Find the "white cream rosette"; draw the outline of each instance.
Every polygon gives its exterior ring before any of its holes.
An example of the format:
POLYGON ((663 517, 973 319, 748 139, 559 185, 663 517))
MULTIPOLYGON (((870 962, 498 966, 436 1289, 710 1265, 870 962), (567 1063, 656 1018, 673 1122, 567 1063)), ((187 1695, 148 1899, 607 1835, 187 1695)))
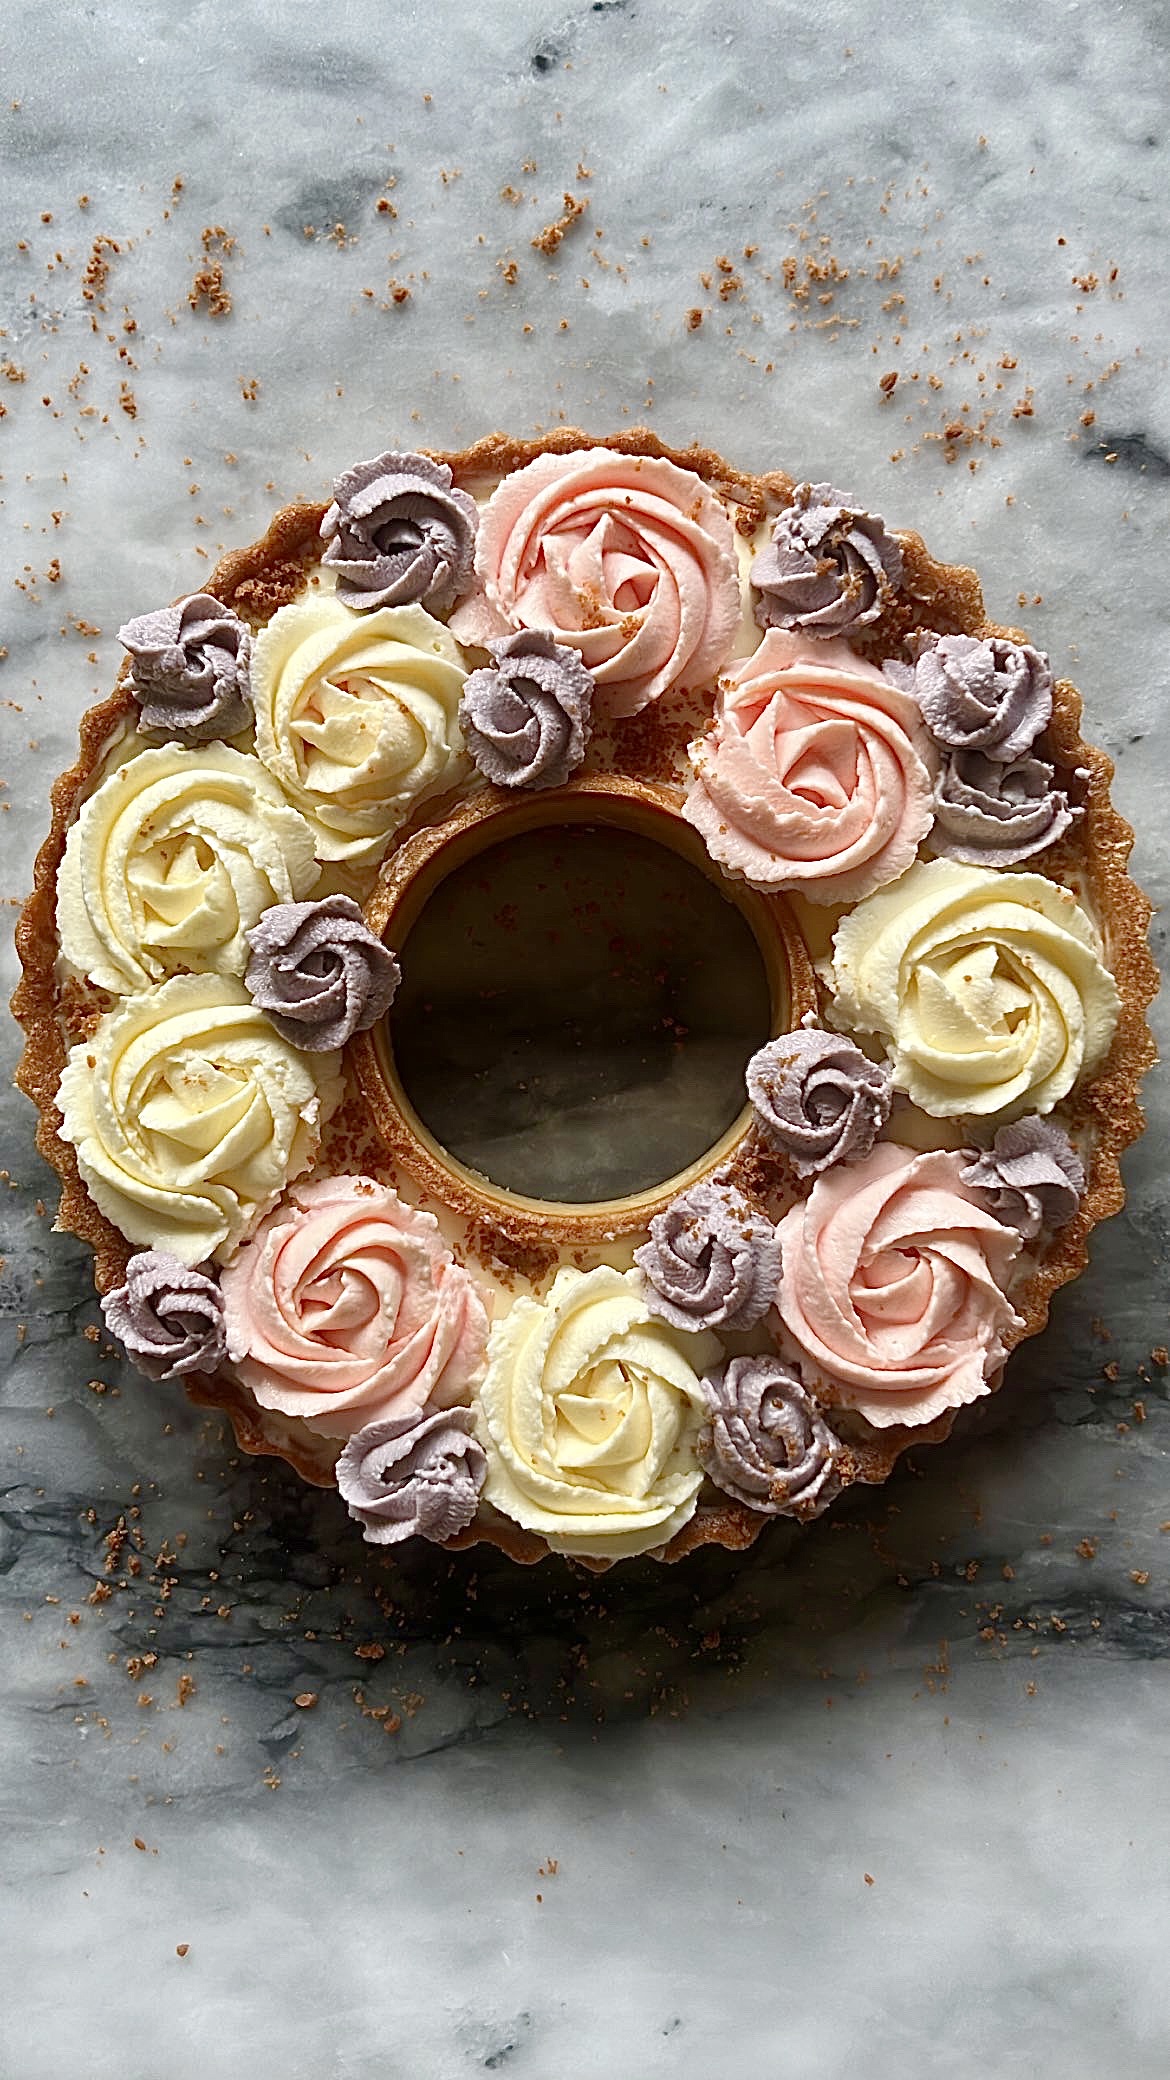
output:
POLYGON ((444 626, 415 604, 358 614, 327 593, 281 608, 255 639, 251 669, 257 754, 313 830, 318 859, 362 866, 374 859, 418 802, 457 783, 470 769, 457 713, 465 672, 458 647, 444 626))
POLYGON ((650 1315, 639 1275, 602 1267, 588 1273, 562 1267, 544 1303, 522 1297, 491 1333, 487 1373, 479 1392, 479 1434, 489 1457, 484 1500, 564 1553, 616 1558, 663 1546, 692 1517, 703 1475, 694 1449, 705 1410, 699 1379, 723 1354, 713 1334, 676 1331, 650 1315))
POLYGON ((177 971, 243 973, 249 950, 245 935, 268 907, 311 896, 318 877, 313 836, 304 818, 285 799, 277 783, 255 758, 215 742, 193 749, 169 743, 128 758, 90 796, 69 832, 58 882, 57 929, 66 961, 116 996, 137 992, 177 971))
POLYGON ((103 1018, 91 1039, 72 1048, 58 1090, 62 1138, 74 1146, 82 1178, 101 1211, 134 1243, 172 1252, 188 1267, 213 1256, 224 1259, 276 1199, 288 1181, 307 1169, 317 1154, 320 1123, 340 1096, 339 1055, 305 1055, 284 1041, 238 980, 212 975, 182 976, 125 1000, 103 1018))
POLYGON ((932 1115, 998 1115, 1011 1109, 1047 1112, 1108 1052, 1119 1013, 1119 996, 1093 923, 1070 891, 1035 873, 1007 873, 935 860, 915 864, 892 887, 861 902, 838 927, 829 969, 836 1023, 883 1036, 891 1057, 894 1081, 922 1111, 932 1115))

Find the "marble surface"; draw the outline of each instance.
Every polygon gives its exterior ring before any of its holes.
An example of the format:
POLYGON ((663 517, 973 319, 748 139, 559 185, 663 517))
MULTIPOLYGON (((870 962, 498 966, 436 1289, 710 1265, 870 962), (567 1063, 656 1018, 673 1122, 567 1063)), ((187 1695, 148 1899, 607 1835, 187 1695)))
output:
MULTIPOLYGON (((1170 1496, 1165 1376, 1167 1219, 1165 1090, 1128 1168, 1128 1209, 1095 1237, 1091 1270, 951 1443, 808 1534, 770 1533, 744 1561, 708 1553, 669 1573, 641 1563, 599 1582, 554 1561, 529 1574, 490 1559, 371 1559, 332 1499, 234 1453, 218 1422, 123 1372, 97 1343, 84 1252, 52 1234, 25 1101, 4 1097, 0 1763, 0 2071, 23 2080, 382 2075, 836 2080, 843 2075, 1154 2080, 1170 2063, 1166 1799, 1170 1496)), ((3 897, 18 904, 82 710, 113 678, 118 620, 196 583, 218 546, 250 540, 273 506, 388 441, 461 442, 491 428, 636 423, 851 485, 947 556, 977 563, 994 613, 1022 621, 1084 688, 1152 892, 1168 883, 1165 515, 1170 478, 1165 247, 1167 16, 1158 0, 949 9, 648 0, 381 7, 54 2, 8 21, 2 159, 3 897), (570 193, 590 205, 550 259, 529 243, 570 193)))

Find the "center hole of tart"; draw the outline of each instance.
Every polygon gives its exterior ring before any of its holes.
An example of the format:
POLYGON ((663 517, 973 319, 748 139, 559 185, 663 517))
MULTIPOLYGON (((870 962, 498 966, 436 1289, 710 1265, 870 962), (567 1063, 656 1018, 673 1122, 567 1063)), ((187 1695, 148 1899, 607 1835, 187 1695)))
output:
POLYGON ((762 949, 742 909, 690 858, 638 830, 585 819, 520 830, 474 852, 433 884, 399 949, 403 977, 386 1034, 403 1094, 428 1132, 456 1161, 504 1191, 531 1199, 581 1205, 642 1194, 697 1162, 726 1134, 743 1110, 746 1061, 773 1031, 773 993, 762 949))

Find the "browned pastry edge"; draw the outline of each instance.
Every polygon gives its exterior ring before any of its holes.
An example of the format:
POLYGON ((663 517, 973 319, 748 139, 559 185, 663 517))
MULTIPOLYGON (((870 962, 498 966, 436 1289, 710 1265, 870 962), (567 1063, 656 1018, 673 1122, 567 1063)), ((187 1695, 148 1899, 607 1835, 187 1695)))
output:
MULTIPOLYGON (((748 920, 766 965, 774 1017, 786 1020, 772 1030, 788 1030, 818 1008, 815 970, 789 906, 782 897, 724 883, 697 834, 682 818, 683 789, 612 773, 579 774, 559 788, 525 795, 488 786, 459 801, 449 813, 424 824, 396 846, 365 905, 366 924, 400 950, 436 867, 478 843, 496 842, 499 832, 616 813, 617 821, 651 830, 660 844, 674 844, 721 887, 748 920)), ((415 1117, 374 1031, 354 1035, 348 1056, 384 1148, 407 1173, 469 1223, 492 1231, 495 1252, 537 1279, 553 1260, 550 1246, 599 1247, 624 1230, 645 1228, 688 1183, 735 1155, 752 1128, 746 1102, 739 1123, 687 1171, 624 1201, 546 1205, 501 1190, 446 1161, 415 1117)))
MULTIPOLYGON (((1006 1339, 1012 1346, 1044 1328, 1052 1294, 1084 1269, 1091 1229, 1125 1203, 1118 1158, 1145 1125, 1137 1089, 1156 1052, 1145 1014, 1159 983, 1146 939, 1152 905, 1127 873, 1134 832, 1108 798, 1113 761, 1080 737, 1082 699, 1070 682, 1057 681, 1048 740, 1059 764, 1083 774, 1084 821, 1049 856, 1050 878, 1081 876, 1100 922, 1122 1006, 1110 1054, 1099 1073, 1074 1095, 1072 1115, 1093 1136, 1084 1201, 1023 1289, 1012 1295, 1023 1324, 1006 1339)), ((18 920, 15 941, 23 972, 11 1004, 27 1038, 15 1081, 38 1108, 37 1147, 61 1180, 57 1225, 91 1244, 98 1290, 104 1292, 123 1278, 131 1247, 93 1202, 80 1179, 74 1149, 59 1138, 58 1086, 67 1053, 56 1006, 56 880, 68 827, 113 730, 136 711, 123 666, 115 692, 82 718, 78 762, 53 783, 51 828, 36 858, 33 889, 18 920)), ((736 469, 710 448, 671 448, 645 427, 597 438, 567 427, 529 441, 494 432, 462 451, 428 451, 463 480, 509 473, 546 452, 565 453, 590 445, 667 460, 693 470, 742 510, 741 531, 748 533, 789 497, 795 481, 779 471, 757 476, 736 469)), ((917 533, 899 532, 905 562, 903 595, 855 647, 873 657, 889 656, 910 627, 1022 639, 1022 631, 988 621, 976 572, 936 562, 917 533)), ((302 590, 326 505, 301 503, 280 509, 261 540, 223 556, 203 589, 255 620, 264 620, 302 590)), ((234 1379, 192 1376, 184 1384, 191 1401, 227 1412, 241 1450, 283 1458, 310 1483, 330 1485, 319 1458, 264 1433, 261 1413, 234 1379)), ((940 1442, 950 1433, 957 1411, 949 1411, 928 1426, 891 1428, 843 1451, 842 1480, 880 1484, 908 1446, 940 1442)), ((702 1505, 660 1557, 673 1561, 710 1542, 735 1550, 750 1546, 769 1519, 730 1501, 702 1505)), ((453 1550, 488 1542, 522 1564, 532 1564, 550 1551, 543 1540, 491 1512, 448 1543, 453 1550)))

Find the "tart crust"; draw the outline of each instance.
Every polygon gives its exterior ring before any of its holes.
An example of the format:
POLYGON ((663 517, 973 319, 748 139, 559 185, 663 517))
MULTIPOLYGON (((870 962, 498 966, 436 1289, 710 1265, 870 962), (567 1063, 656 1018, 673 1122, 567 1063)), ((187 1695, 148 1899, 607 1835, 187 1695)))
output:
MULTIPOLYGON (((1077 773, 1085 815, 1077 829, 1044 855, 1047 878, 1077 884, 1090 898, 1120 995, 1121 1011, 1110 1054, 1097 1074, 1075 1093, 1067 1110, 1086 1141, 1087 1192, 1075 1217, 1050 1240, 1044 1258, 1012 1298, 1022 1324, 1006 1337, 1009 1348, 1043 1329, 1053 1293, 1084 1270, 1090 1231, 1125 1203, 1118 1158, 1145 1126, 1137 1091, 1156 1053, 1146 1014, 1159 980, 1146 940, 1152 905, 1127 872, 1134 831, 1109 800, 1113 761, 1081 737, 1082 700, 1070 681, 1056 681, 1048 740, 1060 764, 1077 773)), ((11 1002, 26 1040, 15 1081, 38 1109, 37 1148, 61 1180, 57 1225, 91 1245, 99 1293, 121 1282, 132 1247, 97 1207, 80 1178, 74 1149, 61 1138, 56 1093, 69 1046, 89 1033, 111 1000, 93 986, 58 987, 55 915, 57 875, 69 828, 115 735, 137 714, 124 663, 112 695, 82 718, 78 760, 53 783, 50 830, 36 858, 33 887, 14 934, 23 972, 11 1002)), ((564 427, 539 440, 494 433, 460 451, 427 451, 463 485, 508 474, 544 454, 602 445, 626 454, 664 458, 693 471, 741 509, 736 525, 747 535, 788 501, 795 481, 781 472, 750 475, 703 446, 671 448, 645 427, 597 437, 564 427)), ((976 572, 935 561, 916 532, 898 531, 906 576, 899 601, 853 641, 857 651, 877 661, 893 653, 909 628, 1024 640, 1023 631, 988 621, 976 572)), ((325 504, 298 503, 279 510, 261 540, 223 556, 201 588, 253 620, 265 620, 300 594, 315 558, 325 504)), ((194 1374, 183 1382, 190 1401, 226 1412, 242 1451, 284 1458, 309 1483, 332 1486, 333 1448, 258 1408, 236 1380, 194 1374)), ((946 1439, 958 1411, 949 1411, 927 1426, 892 1428, 845 1445, 840 1466, 843 1484, 884 1482, 904 1449, 946 1439)), ((770 1519, 729 1500, 704 1503, 660 1557, 674 1561, 705 1544, 743 1550, 770 1519)), ((452 1550, 486 1541, 524 1565, 547 1556, 545 1541, 483 1506, 472 1526, 447 1542, 452 1550)), ((737 1159, 745 1176, 768 1169, 768 1155, 749 1134, 737 1159)), ((625 725, 630 753, 624 769, 638 771, 637 746, 648 750, 644 716, 625 725)), ((812 971, 793 990, 793 1002, 807 1005, 812 971)), ((401 836, 435 819, 431 803, 401 836)), ((364 1084, 372 1045, 354 1063, 364 1084)))

